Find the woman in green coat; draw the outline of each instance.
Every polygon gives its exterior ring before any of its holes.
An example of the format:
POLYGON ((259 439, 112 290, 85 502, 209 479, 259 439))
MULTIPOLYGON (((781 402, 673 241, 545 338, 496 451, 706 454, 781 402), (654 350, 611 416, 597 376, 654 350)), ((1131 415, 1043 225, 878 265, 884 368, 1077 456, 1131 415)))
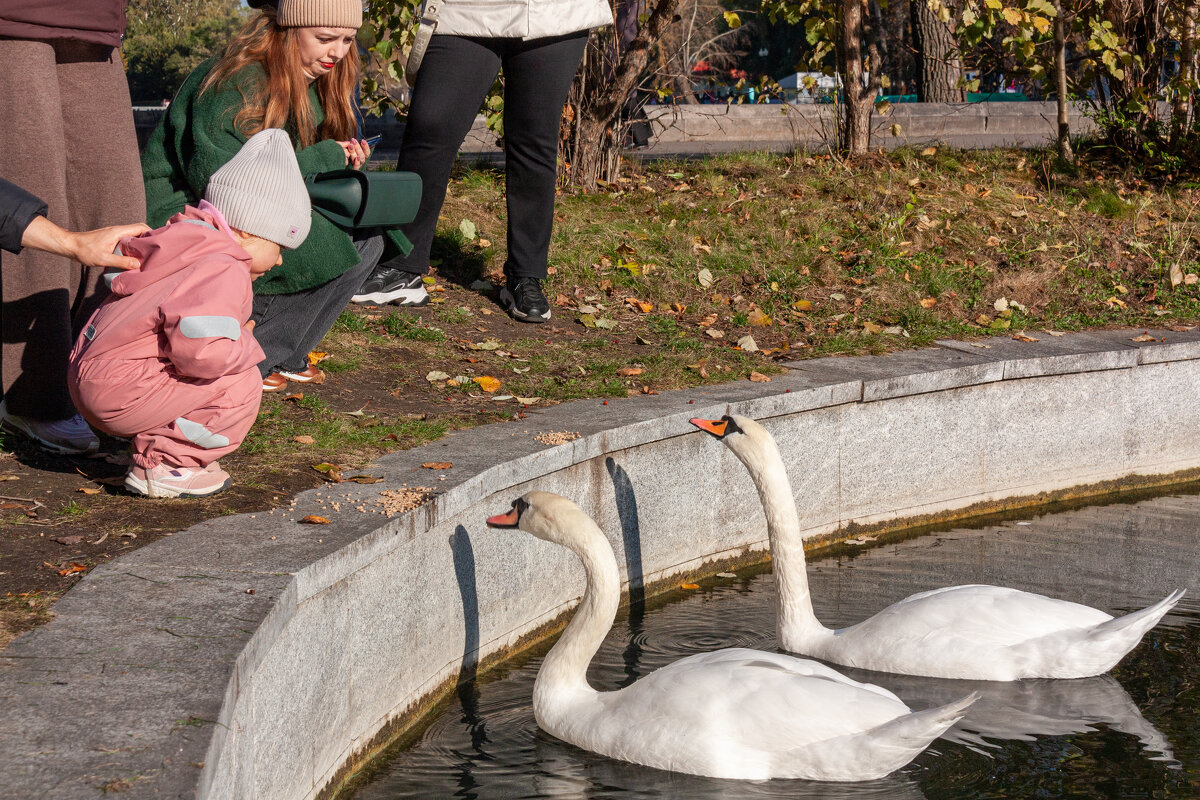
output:
MULTIPOLYGON (((233 40, 220 58, 201 65, 186 79, 148 143, 142 159, 149 225, 157 227, 201 198, 210 176, 237 153, 247 138, 265 127, 286 129, 294 142, 298 161, 304 175, 364 164, 369 153, 365 143, 353 138, 357 128, 350 99, 359 74, 355 37, 363 17, 359 0, 280 0, 277 10, 266 6, 233 40)), ((284 253, 282 264, 254 284, 255 336, 268 356, 260 366, 266 392, 284 389, 289 381, 318 382, 324 377, 306 358, 328 331, 349 300, 386 251, 390 257, 408 252, 411 246, 399 230, 348 233, 314 211, 310 234, 300 248, 284 253)))

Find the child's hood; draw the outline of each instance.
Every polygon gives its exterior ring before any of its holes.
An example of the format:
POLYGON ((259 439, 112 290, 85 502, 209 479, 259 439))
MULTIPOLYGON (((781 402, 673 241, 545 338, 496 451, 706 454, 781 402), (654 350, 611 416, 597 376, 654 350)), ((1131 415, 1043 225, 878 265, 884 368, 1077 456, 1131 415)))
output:
POLYGON ((121 240, 119 250, 124 255, 138 258, 141 263, 140 269, 111 273, 110 289, 117 295, 130 295, 195 264, 205 259, 232 260, 243 262, 248 272, 252 258, 234 239, 229 226, 216 208, 202 199, 197 207, 187 206, 184 211, 173 216, 164 227, 121 240))

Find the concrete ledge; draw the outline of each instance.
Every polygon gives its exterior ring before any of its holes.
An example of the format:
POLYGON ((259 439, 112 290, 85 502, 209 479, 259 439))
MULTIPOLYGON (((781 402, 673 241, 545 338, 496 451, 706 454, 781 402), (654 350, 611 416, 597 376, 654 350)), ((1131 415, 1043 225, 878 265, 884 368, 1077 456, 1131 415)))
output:
POLYGON ((611 537, 631 587, 674 581, 726 559, 751 558, 765 546, 765 523, 745 471, 724 447, 690 428, 688 418, 736 412, 762 419, 781 443, 810 537, 838 537, 853 531, 1035 502, 1050 496, 1193 478, 1199 472, 1200 333, 1151 332, 1154 342, 1132 342, 1141 330, 1037 337, 1038 343, 999 338, 878 357, 801 361, 768 384, 739 383, 623 400, 585 400, 532 413, 527 419, 453 434, 427 447, 387 456, 369 470, 386 478, 384 484, 332 486, 304 493, 290 511, 209 520, 96 569, 58 603, 56 620, 15 640, 0 656, 0 797, 98 798, 108 786, 132 797, 311 798, 326 794, 356 764, 457 680, 551 626, 579 595, 581 571, 566 552, 530 537, 487 531, 482 522, 530 487, 559 492, 578 501, 611 537), (429 485, 438 492, 425 506, 391 519, 368 512, 382 488, 429 485), (546 448, 532 437, 550 430, 578 432, 580 439, 546 448), (330 526, 298 525, 295 520, 312 512, 331 518, 330 526), (454 463, 441 474, 420 467, 428 460, 454 463))

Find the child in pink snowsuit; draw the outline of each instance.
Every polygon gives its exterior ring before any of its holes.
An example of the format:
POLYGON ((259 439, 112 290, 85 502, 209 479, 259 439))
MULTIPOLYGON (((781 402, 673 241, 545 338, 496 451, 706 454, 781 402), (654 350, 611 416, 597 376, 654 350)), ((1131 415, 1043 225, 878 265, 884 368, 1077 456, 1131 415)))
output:
POLYGON ((212 175, 202 202, 171 218, 166 226, 120 242, 122 254, 139 258, 142 268, 113 275, 110 285, 112 293, 94 313, 78 339, 70 358, 69 384, 76 406, 91 425, 111 435, 132 438, 133 462, 124 482, 128 491, 151 497, 196 497, 217 493, 233 482, 216 461, 238 447, 256 419, 263 383, 257 365, 265 356, 251 333, 251 281, 281 262, 281 247, 295 248, 306 238, 312 211, 292 146, 285 131, 269 128, 251 137, 234 158, 212 175))

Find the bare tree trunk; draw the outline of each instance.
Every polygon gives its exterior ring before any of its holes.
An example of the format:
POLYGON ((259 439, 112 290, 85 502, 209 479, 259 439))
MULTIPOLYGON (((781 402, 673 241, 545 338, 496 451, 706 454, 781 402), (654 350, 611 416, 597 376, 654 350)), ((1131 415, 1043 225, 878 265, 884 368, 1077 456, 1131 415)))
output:
POLYGON ((957 85, 961 74, 961 67, 951 24, 940 20, 936 11, 930 9, 928 0, 910 0, 912 34, 916 64, 917 92, 919 102, 961 102, 965 100, 964 91, 957 85))
POLYGON ((1195 90, 1194 83, 1197 77, 1196 58, 1196 45, 1198 6, 1197 0, 1187 0, 1184 4, 1180 46, 1180 55, 1179 64, 1180 74, 1178 78, 1179 90, 1175 98, 1172 116, 1172 144, 1176 143, 1185 136, 1193 113, 1192 104, 1195 90))
POLYGON ((662 36, 667 27, 675 21, 679 0, 659 0, 646 22, 622 54, 618 66, 606 85, 589 87, 588 96, 583 98, 576 116, 577 134, 569 139, 575 152, 566 154, 566 159, 571 165, 569 176, 570 183, 586 189, 595 189, 598 180, 610 174, 621 146, 622 131, 617 130, 616 121, 627 99, 636 86, 649 60, 651 46, 662 36))
POLYGON ((865 154, 869 148, 870 134, 870 118, 873 98, 864 85, 863 56, 863 44, 867 30, 864 19, 864 0, 842 0, 842 37, 841 48, 843 56, 842 73, 844 102, 842 111, 843 119, 840 134, 840 148, 846 154, 852 156, 865 154))
POLYGON ((1064 162, 1071 163, 1075 160, 1070 140, 1069 117, 1069 100, 1067 83, 1065 25, 1063 6, 1061 0, 1054 0, 1055 16, 1053 27, 1053 40, 1055 51, 1055 65, 1054 69, 1057 100, 1058 155, 1064 162))

